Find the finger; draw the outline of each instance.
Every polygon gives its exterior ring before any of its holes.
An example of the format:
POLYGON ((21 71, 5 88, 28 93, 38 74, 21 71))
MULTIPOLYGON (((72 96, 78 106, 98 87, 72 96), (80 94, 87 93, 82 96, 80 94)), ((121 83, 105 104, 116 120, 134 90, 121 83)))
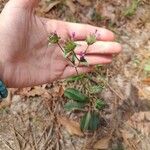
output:
POLYGON ((115 38, 114 33, 104 28, 101 28, 86 24, 72 23, 67 23, 67 27, 69 35, 72 36, 73 33, 75 33, 75 40, 84 40, 87 36, 88 35, 92 34, 96 34, 97 38, 97 40, 108 41, 113 41, 115 38))
POLYGON ((13 7, 18 8, 22 8, 29 9, 27 8, 32 9, 36 6, 37 6, 37 5, 39 1, 40 0, 10 0, 7 5, 13 7))
POLYGON ((114 33, 106 29, 93 26, 85 24, 73 23, 66 22, 62 21, 46 19, 47 18, 42 18, 43 21, 46 27, 48 33, 51 34, 51 33, 56 31, 58 35, 64 39, 68 38, 69 37, 67 36, 72 37, 74 33, 75 36, 74 37, 75 40, 85 40, 87 36, 87 35, 94 34, 96 31, 97 40, 108 41, 112 41, 116 38, 115 37, 114 33))
POLYGON ((89 46, 88 50, 87 47, 87 43, 82 41, 78 41, 77 44, 77 46, 75 50, 76 53, 79 54, 82 52, 82 54, 87 48, 86 55, 87 54, 119 54, 117 53, 121 52, 122 48, 120 44, 115 42, 107 42, 99 41, 90 46, 89 46))
POLYGON ((77 75, 79 73, 79 74, 86 73, 93 71, 93 67, 77 67, 77 72, 76 69, 74 67, 68 66, 66 68, 63 74, 62 75, 61 77, 63 79, 70 76, 77 75), (77 73, 78 72, 78 73, 77 73))
MULTIPOLYGON (((107 64, 112 62, 112 55, 90 55, 92 56, 88 55, 84 57, 88 64, 88 65, 93 66, 99 64, 107 64)), ((82 66, 84 65, 81 63, 78 62, 80 61, 76 61, 77 66, 79 63, 81 67, 82 66)))

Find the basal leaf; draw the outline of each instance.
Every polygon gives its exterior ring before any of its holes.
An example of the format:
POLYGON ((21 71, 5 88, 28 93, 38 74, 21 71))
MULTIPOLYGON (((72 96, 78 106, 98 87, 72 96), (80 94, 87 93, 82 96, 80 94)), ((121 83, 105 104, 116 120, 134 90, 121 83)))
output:
POLYGON ((82 131, 85 130, 89 130, 89 126, 91 118, 91 112, 90 111, 84 115, 81 119, 80 123, 80 127, 82 131))
POLYGON ((93 131, 97 130, 100 124, 100 120, 99 113, 95 112, 96 111, 90 112, 90 111, 84 115, 81 119, 80 123, 80 127, 82 131, 93 131))
POLYGON ((93 131, 97 130, 100 124, 100 118, 99 113, 94 111, 94 112, 91 113, 91 118, 89 127, 89 131, 93 131))
POLYGON ((70 88, 66 89, 64 93, 65 97, 66 97, 72 100, 79 102, 88 102, 89 100, 89 99, 86 95, 82 94, 79 90, 73 88, 70 88))
POLYGON ((85 104, 86 103, 81 103, 73 101, 69 101, 65 104, 64 109, 67 111, 79 110, 83 108, 84 108, 85 104))

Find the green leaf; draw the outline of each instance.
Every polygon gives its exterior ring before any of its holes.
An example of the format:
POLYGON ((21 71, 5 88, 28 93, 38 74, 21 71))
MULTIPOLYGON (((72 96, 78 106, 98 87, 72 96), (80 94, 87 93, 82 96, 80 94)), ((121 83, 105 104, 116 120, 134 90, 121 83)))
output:
POLYGON ((97 99, 95 104, 95 108, 99 110, 101 110, 105 108, 107 104, 102 100, 101 99, 97 99))
POLYGON ((73 52, 77 45, 74 41, 70 40, 71 41, 66 42, 64 48, 65 52, 65 56, 66 55, 71 52, 73 52))
POLYGON ((90 131, 94 131, 97 130, 100 124, 100 120, 99 113, 94 111, 93 113, 92 111, 91 118, 89 128, 90 131))
POLYGON ((86 59, 83 57, 84 58, 80 59, 80 65, 89 66, 89 65, 86 59))
POLYGON ((83 80, 81 79, 85 78, 85 74, 80 74, 82 75, 78 75, 68 78, 67 81, 71 82, 76 81, 83 80))
POLYGON ((80 123, 80 127, 82 131, 93 131, 97 130, 100 124, 100 120, 99 113, 95 112, 96 111, 90 112, 90 111, 84 115, 81 119, 80 123))
POLYGON ((96 41, 96 37, 93 33, 93 35, 88 35, 86 39, 87 44, 90 45, 94 44, 96 41))
POLYGON ((126 7, 126 9, 123 13, 123 14, 125 17, 129 17, 134 15, 139 5, 140 1, 141 0, 132 0, 131 3, 127 9, 126 7))
POLYGON ((49 42, 50 43, 55 44, 59 42, 60 38, 55 32, 54 34, 50 35, 48 40, 49 42))
POLYGON ((146 64, 144 67, 144 70, 148 72, 150 72, 150 64, 146 64))
POLYGON ((90 87, 89 92, 92 94, 96 94, 102 92, 102 91, 104 88, 104 86, 102 85, 97 85, 90 87))
POLYGON ((70 56, 70 55, 74 55, 73 54, 72 50, 71 52, 68 52, 64 51, 64 57, 66 58, 70 56))
POLYGON ((76 56, 74 55, 77 55, 73 53, 72 56, 71 60, 74 65, 75 65, 76 56))
POLYGON ((90 111, 84 115, 81 119, 80 123, 80 127, 82 131, 85 130, 89 130, 89 126, 91 118, 91 112, 90 111))
POLYGON ((88 102, 89 100, 89 99, 86 95, 82 94, 79 90, 73 88, 70 88, 66 89, 64 93, 65 97, 66 97, 75 101, 80 102, 88 102))
POLYGON ((86 103, 81 103, 73 101, 69 101, 65 104, 64 109, 67 111, 79 110, 83 108, 84 108, 85 104, 86 103))

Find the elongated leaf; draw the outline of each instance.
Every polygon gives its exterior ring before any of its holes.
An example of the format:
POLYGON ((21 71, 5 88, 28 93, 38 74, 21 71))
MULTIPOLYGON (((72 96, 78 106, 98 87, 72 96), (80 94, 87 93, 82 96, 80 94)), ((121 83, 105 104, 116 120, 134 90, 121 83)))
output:
POLYGON ((89 127, 89 131, 93 131, 97 130, 100 124, 100 120, 99 113, 96 112, 92 112, 91 114, 91 118, 89 127))
POLYGON ((65 104, 64 109, 67 111, 79 110, 83 108, 84 108, 85 104, 86 103, 81 103, 73 101, 69 101, 65 104))
POLYGON ((79 90, 73 88, 70 88, 66 89, 64 93, 65 97, 66 97, 75 101, 80 102, 88 102, 89 100, 89 99, 86 95, 82 94, 79 90))
POLYGON ((75 65, 76 56, 74 55, 77 55, 73 53, 72 56, 71 60, 74 65, 75 65))
POLYGON ((100 124, 100 120, 99 113, 98 113, 94 111, 95 112, 89 112, 85 114, 82 118, 80 122, 80 127, 82 131, 92 131, 92 132, 98 129, 98 128, 100 124))
POLYGON ((91 118, 91 112, 89 110, 89 112, 85 114, 82 118, 80 122, 80 127, 82 131, 85 130, 89 130, 89 126, 91 118))

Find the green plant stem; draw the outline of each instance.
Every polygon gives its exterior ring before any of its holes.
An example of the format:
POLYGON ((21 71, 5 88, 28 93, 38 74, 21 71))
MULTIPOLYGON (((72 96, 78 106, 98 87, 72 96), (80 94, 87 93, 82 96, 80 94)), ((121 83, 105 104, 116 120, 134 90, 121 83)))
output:
POLYGON ((64 50, 61 46, 59 42, 57 44, 62 51, 63 53, 64 51, 64 50))
MULTIPOLYGON (((77 69, 77 66, 75 66, 71 59, 67 57, 68 61, 70 61, 75 69, 77 74, 78 76, 79 74, 79 73, 77 69)), ((60 48, 63 53, 64 53, 64 49, 62 47, 59 42, 57 44, 59 48, 60 48)), ((76 55, 75 52, 74 53, 76 58, 78 57, 76 55)))
MULTIPOLYGON (((84 52, 85 55, 89 47, 89 44, 84 52)), ((80 61, 78 58, 79 61, 78 66, 79 66, 81 62, 80 61)))
POLYGON ((84 52, 86 54, 87 51, 89 47, 89 44, 84 52))
POLYGON ((80 60, 77 56, 73 50, 73 53, 77 60, 80 62, 80 60))
MULTIPOLYGON (((57 44, 63 53, 64 53, 64 50, 58 42, 57 44)), ((74 65, 71 59, 67 57, 67 58, 73 65, 74 67, 74 65)))

